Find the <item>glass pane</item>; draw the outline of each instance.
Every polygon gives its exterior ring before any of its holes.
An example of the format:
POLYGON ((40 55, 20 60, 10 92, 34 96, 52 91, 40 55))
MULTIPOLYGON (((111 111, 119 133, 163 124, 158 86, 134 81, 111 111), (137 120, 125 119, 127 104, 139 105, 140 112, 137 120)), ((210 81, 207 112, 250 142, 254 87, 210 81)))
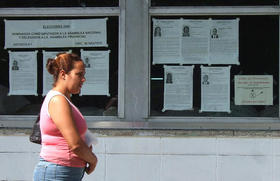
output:
MULTIPOLYGON (((104 115, 117 115, 116 107, 117 103, 116 100, 113 105, 114 109, 110 108, 109 113, 105 109, 111 98, 117 97, 118 85, 118 17, 107 17, 107 39, 108 47, 85 47, 75 48, 71 47, 53 48, 32 48, 8 49, 12 51, 31 51, 38 50, 37 57, 37 63, 38 81, 37 79, 38 96, 12 95, 8 97, 9 87, 9 54, 7 49, 4 50, 5 32, 1 30, 0 37, 0 56, 1 54, 0 64, 0 115, 35 115, 39 112, 41 103, 43 99, 42 95, 43 89, 43 68, 46 68, 43 64, 43 51, 67 51, 69 50, 80 55, 82 49, 91 51, 106 51, 110 50, 109 57, 109 92, 110 96, 104 95, 86 95, 82 96, 76 95, 71 96, 75 105, 79 107, 81 112, 85 115, 101 116, 104 115)), ((32 18, 32 20, 48 20, 75 19, 65 17, 63 18, 32 18)), ((5 30, 5 26, 4 19, 11 20, 11 18, 0 18, 0 26, 2 30, 5 30)), ((95 17, 76 17, 76 19, 94 19, 95 17)), ((16 18, 16 20, 31 20, 27 18, 16 18)), ((97 17, 100 18, 106 18, 104 17, 97 17)))
MULTIPOLYGON (((201 70, 200 66, 203 64, 194 64, 193 75, 193 110, 183 111, 175 111, 167 110, 163 112, 164 102, 164 65, 175 65, 173 64, 153 64, 153 50, 151 50, 152 54, 151 59, 151 116, 201 116, 220 117, 218 116, 227 117, 278 117, 279 113, 279 89, 278 85, 279 79, 279 20, 278 16, 228 16, 196 17, 184 16, 173 17, 164 16, 166 17, 159 16, 161 17, 151 17, 157 19, 202 19, 206 20, 211 17, 213 20, 220 19, 224 19, 222 20, 239 18, 239 59, 240 65, 231 65, 230 76, 230 107, 231 113, 215 112, 200 112, 201 104, 201 70), (234 75, 273 75, 273 105, 235 105, 234 98, 234 75)), ((229 66, 227 65, 221 65, 203 65, 206 66, 229 66)), ((153 32, 153 24, 152 26, 151 32, 153 32)), ((153 41, 151 46, 153 48, 153 41)))
POLYGON ((151 0, 151 5, 154 6, 254 6, 273 5, 279 5, 279 0, 265 0, 267 1, 261 0, 253 0, 255 1, 247 0, 230 0, 232 1, 217 0, 213 1, 209 0, 187 0, 189 1, 181 0, 171 0, 173 1, 167 0, 151 0))
POLYGON ((0 7, 2 8, 21 7, 117 7, 118 5, 118 0, 105 0, 107 1, 99 0, 92 1, 90 0, 50 0, 46 1, 40 0, 28 0, 24 1, 20 0, 3 0, 1 1, 0 2, 0 7))

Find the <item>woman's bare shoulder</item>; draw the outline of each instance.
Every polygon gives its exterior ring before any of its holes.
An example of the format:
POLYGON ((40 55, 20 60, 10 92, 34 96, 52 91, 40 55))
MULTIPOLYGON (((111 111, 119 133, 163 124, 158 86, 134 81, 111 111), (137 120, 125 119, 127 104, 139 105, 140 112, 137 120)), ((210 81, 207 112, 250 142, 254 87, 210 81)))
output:
POLYGON ((67 99, 62 95, 56 95, 54 96, 50 99, 49 106, 52 106, 57 107, 69 105, 67 99))

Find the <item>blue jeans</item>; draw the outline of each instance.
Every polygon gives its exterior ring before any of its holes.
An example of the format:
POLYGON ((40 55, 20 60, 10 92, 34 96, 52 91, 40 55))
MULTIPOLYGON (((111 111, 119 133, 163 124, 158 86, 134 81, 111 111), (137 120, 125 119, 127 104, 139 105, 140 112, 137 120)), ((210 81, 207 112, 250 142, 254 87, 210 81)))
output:
POLYGON ((60 165, 50 162, 43 160, 45 159, 40 158, 40 160, 38 164, 36 166, 34 170, 33 180, 36 181, 81 181, 84 175, 84 172, 85 168, 73 167, 69 167, 60 165))

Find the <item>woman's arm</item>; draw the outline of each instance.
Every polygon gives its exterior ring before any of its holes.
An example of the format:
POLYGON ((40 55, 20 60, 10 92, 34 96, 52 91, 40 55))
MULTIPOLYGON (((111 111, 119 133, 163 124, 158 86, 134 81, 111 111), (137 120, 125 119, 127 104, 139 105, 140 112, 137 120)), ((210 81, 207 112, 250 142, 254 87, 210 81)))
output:
POLYGON ((74 120, 72 115, 72 111, 71 107, 65 97, 58 95, 59 96, 55 96, 50 100, 49 105, 49 111, 51 118, 67 142, 71 151, 73 151, 80 158, 87 162, 89 165, 86 170, 86 171, 89 175, 94 169, 97 163, 97 157, 93 154, 91 150, 82 139, 77 129, 76 124, 74 120))

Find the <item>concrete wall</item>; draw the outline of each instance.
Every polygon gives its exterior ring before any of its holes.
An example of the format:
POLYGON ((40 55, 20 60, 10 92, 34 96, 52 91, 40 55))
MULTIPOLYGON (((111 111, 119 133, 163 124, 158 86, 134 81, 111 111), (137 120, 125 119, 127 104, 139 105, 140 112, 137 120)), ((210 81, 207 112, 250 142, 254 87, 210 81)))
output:
MULTIPOLYGON (((85 175, 84 180, 87 181, 280 181, 280 138, 262 138, 254 137, 250 138, 234 137, 174 137, 118 136, 99 137, 99 142, 94 151, 98 155, 99 162, 95 172, 89 176, 85 175)), ((30 143, 27 135, 18 135, 0 136, 0 180, 4 180, 15 181, 15 180, 28 181, 32 180, 32 175, 33 169, 39 158, 38 154, 41 146, 30 143)))

